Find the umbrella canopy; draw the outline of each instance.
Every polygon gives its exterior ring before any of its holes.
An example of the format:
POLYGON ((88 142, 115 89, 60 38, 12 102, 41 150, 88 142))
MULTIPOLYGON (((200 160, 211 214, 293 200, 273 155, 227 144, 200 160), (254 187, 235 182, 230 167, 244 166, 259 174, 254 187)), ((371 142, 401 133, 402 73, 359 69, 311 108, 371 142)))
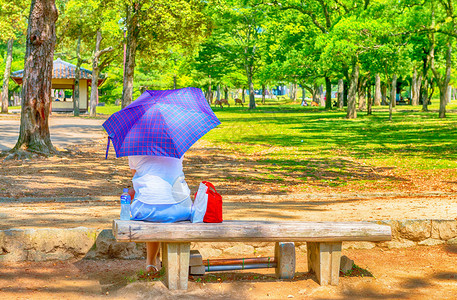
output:
POLYGON ((145 91, 139 98, 120 111, 115 113, 102 124, 109 136, 108 144, 112 140, 117 157, 136 155, 149 155, 181 158, 186 151, 201 137, 220 123, 207 102, 201 90, 197 88, 182 88, 184 89, 158 91, 154 90, 145 91))

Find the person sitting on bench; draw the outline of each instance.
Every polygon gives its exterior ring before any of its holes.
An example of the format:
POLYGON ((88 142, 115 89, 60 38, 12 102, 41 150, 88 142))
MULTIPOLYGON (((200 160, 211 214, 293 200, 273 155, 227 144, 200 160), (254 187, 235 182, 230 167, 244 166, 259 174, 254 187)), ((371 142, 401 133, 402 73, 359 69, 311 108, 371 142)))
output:
MULTIPOLYGON (((138 156, 129 156, 129 166, 133 176, 132 181, 134 190, 130 191, 133 201, 131 205, 131 209, 132 220, 165 223, 169 223, 190 220, 192 207, 192 201, 190 197, 190 191, 184 178, 182 163, 183 159, 171 157, 151 156, 140 155, 138 156)), ((147 272, 156 272, 160 270, 160 261, 157 259, 160 243, 156 242, 149 242, 145 244, 147 249, 146 268, 147 272)))

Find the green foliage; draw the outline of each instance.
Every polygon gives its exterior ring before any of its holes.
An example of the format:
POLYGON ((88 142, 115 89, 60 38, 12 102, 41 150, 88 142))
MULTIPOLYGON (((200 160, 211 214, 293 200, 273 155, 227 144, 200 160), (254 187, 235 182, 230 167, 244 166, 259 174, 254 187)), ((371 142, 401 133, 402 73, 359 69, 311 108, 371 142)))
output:
POLYGON ((30 1, 24 0, 0 0, 0 41, 6 42, 9 39, 16 39, 20 35, 24 35, 27 27, 26 19, 28 15, 30 7, 30 1))

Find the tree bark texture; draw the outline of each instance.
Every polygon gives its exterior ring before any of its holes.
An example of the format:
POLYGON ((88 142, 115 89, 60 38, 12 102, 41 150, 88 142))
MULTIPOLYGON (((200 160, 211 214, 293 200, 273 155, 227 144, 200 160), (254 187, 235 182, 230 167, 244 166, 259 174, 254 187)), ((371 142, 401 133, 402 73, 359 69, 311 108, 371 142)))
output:
POLYGON ((387 103, 387 83, 381 85, 381 89, 382 93, 381 92, 382 105, 386 105, 387 103))
POLYGON ((224 88, 224 100, 225 98, 228 102, 229 95, 228 92, 228 88, 226 85, 224 88))
POLYGON ((351 79, 348 95, 347 114, 346 118, 349 119, 353 119, 357 118, 356 101, 356 96, 358 84, 359 68, 359 64, 355 61, 353 64, 351 79))
POLYGON ((13 150, 25 149, 29 151, 47 155, 57 152, 51 142, 48 121, 50 110, 53 63, 53 58, 56 39, 55 23, 58 17, 58 12, 55 5, 55 0, 32 0, 28 22, 24 71, 23 82, 23 96, 22 101, 20 131, 18 140, 13 150))
POLYGON ((319 87, 316 82, 314 85, 312 96, 313 94, 313 102, 317 103, 318 105, 320 100, 319 93, 319 87))
POLYGON ((358 109, 361 110, 365 110, 366 108, 366 78, 361 78, 363 79, 359 79, 358 86, 358 109))
POLYGON ((348 91, 349 89, 348 84, 345 80, 343 83, 343 106, 347 106, 348 100, 348 91))
POLYGON ((294 103, 296 100, 296 84, 294 83, 295 84, 291 84, 290 87, 290 91, 289 96, 290 94, 290 101, 291 99, 294 103))
POLYGON ((325 103, 324 88, 322 84, 319 87, 319 100, 320 106, 324 107, 325 105, 325 103))
POLYGON ((212 105, 212 90, 211 75, 209 75, 209 83, 208 87, 207 100, 208 104, 212 105))
POLYGON ((391 87, 391 92, 389 106, 389 120, 392 120, 392 113, 394 105, 394 104, 396 101, 397 80, 397 76, 394 74, 392 78, 391 87))
POLYGON ((79 85, 80 81, 80 70, 82 62, 81 55, 80 57, 81 37, 81 32, 80 30, 78 38, 76 51, 77 61, 75 73, 75 78, 73 98, 73 110, 74 116, 79 116, 80 114, 80 109, 79 111, 80 103, 80 97, 79 93, 80 87, 79 85))
POLYGON ((417 85, 418 80, 418 76, 416 68, 414 68, 411 83, 411 105, 414 105, 412 106, 418 105, 418 88, 417 90, 418 83, 417 85))
POLYGON ((248 64, 244 67, 246 68, 246 73, 248 82, 249 94, 249 109, 255 109, 256 107, 254 91, 253 78, 253 66, 248 64))
MULTIPOLYGON (((446 106, 448 102, 448 86, 450 81, 451 75, 451 67, 452 63, 451 59, 452 51, 452 44, 450 41, 447 43, 446 62, 446 68, 445 75, 441 76, 438 72, 435 67, 434 60, 434 56, 432 56, 431 67, 433 72, 440 91, 440 99, 439 118, 446 118, 446 106)), ((433 51, 431 55, 434 55, 433 51)))
POLYGON ((425 80, 424 78, 421 85, 420 96, 420 100, 422 103, 422 111, 426 112, 427 110, 428 112, 428 81, 426 77, 425 80))
POLYGON ((266 104, 265 103, 266 89, 265 84, 262 84, 262 104, 266 104))
POLYGON ((331 93, 332 89, 331 82, 329 77, 325 77, 326 89, 326 95, 325 99, 326 99, 325 103, 325 107, 326 109, 330 109, 332 108, 331 93))
POLYGON ((245 89, 243 86, 242 91, 242 103, 245 103, 245 89))
POLYGON ((396 74, 394 74, 392 79, 391 94, 391 101, 392 107, 396 107, 396 103, 397 87, 397 78, 396 74))
POLYGON ((342 109, 344 106, 344 83, 343 79, 339 79, 338 82, 338 108, 342 109))
POLYGON ((11 72, 12 56, 13 43, 14 41, 13 39, 9 39, 7 45, 7 54, 6 63, 3 81, 2 98, 1 109, 2 113, 8 113, 8 109, 9 89, 9 80, 11 72))
POLYGON ((372 107, 373 101, 371 91, 372 87, 370 79, 368 79, 367 94, 367 115, 372 115, 372 107))
POLYGON ((382 96, 381 91, 381 82, 379 74, 376 74, 375 81, 375 86, 374 103, 372 103, 376 106, 382 105, 381 104, 381 100, 382 96))
POLYGON ((100 65, 100 58, 103 54, 115 50, 111 47, 100 50, 100 45, 103 38, 100 29, 97 29, 95 49, 93 57, 92 72, 91 92, 90 101, 90 116, 96 116, 96 107, 98 103, 98 81, 102 67, 100 65))
POLYGON ((127 16, 126 20, 127 30, 127 37, 126 56, 124 68, 123 93, 122 98, 122 102, 121 107, 124 108, 132 102, 133 92, 133 84, 135 64, 137 45, 138 47, 138 39, 140 31, 139 20, 139 16, 141 9, 142 5, 142 1, 136 2, 135 0, 132 6, 127 6, 127 16))

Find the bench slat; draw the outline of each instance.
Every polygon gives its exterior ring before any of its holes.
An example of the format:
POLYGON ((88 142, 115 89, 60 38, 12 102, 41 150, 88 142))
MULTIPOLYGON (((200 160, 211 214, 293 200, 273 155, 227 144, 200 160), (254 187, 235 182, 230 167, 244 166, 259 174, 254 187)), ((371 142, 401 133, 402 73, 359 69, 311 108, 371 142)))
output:
POLYGON ((390 226, 364 222, 283 222, 261 221, 225 221, 221 223, 191 223, 187 222, 173 223, 156 223, 137 221, 129 221, 113 220, 113 234, 118 242, 152 242, 156 241, 167 242, 264 242, 298 242, 302 241, 319 242, 358 241, 386 241, 391 240, 391 230, 390 226))

